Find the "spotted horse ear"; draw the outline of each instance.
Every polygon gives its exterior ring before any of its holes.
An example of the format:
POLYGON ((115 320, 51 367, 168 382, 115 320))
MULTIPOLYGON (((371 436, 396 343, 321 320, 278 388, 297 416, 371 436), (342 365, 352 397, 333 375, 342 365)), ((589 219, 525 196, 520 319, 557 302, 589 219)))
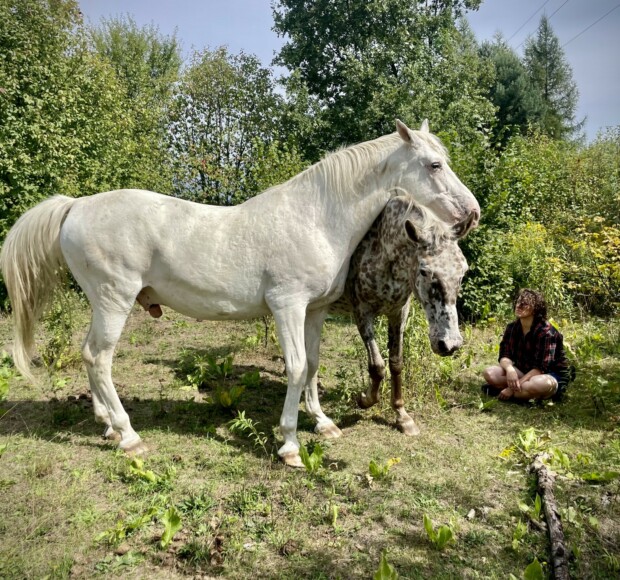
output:
POLYGON ((422 243, 422 240, 415 225, 411 220, 407 219, 405 222, 405 230, 407 235, 413 243, 418 244, 422 243))

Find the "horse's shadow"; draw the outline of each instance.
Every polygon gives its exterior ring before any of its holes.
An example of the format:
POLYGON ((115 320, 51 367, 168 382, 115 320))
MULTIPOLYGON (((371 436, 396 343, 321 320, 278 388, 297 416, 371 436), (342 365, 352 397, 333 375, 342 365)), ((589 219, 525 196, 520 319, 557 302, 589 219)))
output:
MULTIPOLYGON (((286 377, 277 377, 255 365, 235 365, 230 375, 224 379, 215 378, 189 392, 187 384, 179 388, 165 387, 158 393, 152 391, 145 396, 126 396, 122 385, 118 386, 121 402, 131 419, 132 425, 149 446, 149 431, 170 432, 189 437, 207 438, 238 448, 240 452, 265 458, 265 449, 256 445, 249 432, 233 432, 229 427, 239 412, 243 412, 267 441, 265 446, 274 458, 281 443, 278 437, 280 416, 287 388, 286 377), (226 407, 219 403, 215 391, 241 384, 242 376, 260 371, 260 381, 254 384, 247 384, 238 404, 226 407)), ((84 445, 110 450, 116 444, 102 438, 103 426, 96 423, 90 393, 79 393, 49 400, 34 400, 22 399, 8 400, 3 403, 4 414, 0 416, 0 436, 20 435, 50 441, 72 443, 71 433, 88 438, 84 445)), ((314 423, 306 413, 300 410, 298 420, 298 431, 304 439, 314 439, 314 423)), ((352 426, 362 418, 352 410, 337 421, 342 428, 352 426)), ((177 360, 150 359, 144 363, 169 365, 180 377, 183 371, 179 370, 177 360)), ((212 355, 214 351, 204 351, 212 355)))

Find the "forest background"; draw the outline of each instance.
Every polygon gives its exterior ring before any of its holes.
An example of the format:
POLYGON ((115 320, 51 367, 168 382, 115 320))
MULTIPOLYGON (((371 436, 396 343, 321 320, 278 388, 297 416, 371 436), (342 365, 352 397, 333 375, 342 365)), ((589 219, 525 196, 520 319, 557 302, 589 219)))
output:
POLYGON ((482 225, 462 243, 471 267, 463 288, 460 309, 465 320, 481 320, 506 312, 517 289, 528 285, 543 290, 555 312, 568 315, 577 311, 606 316, 616 313, 620 299, 620 210, 618 182, 620 166, 620 127, 611 128, 586 145, 581 130, 583 120, 575 118, 578 90, 560 44, 544 15, 535 34, 527 40, 522 59, 500 35, 491 42, 478 43, 462 16, 480 6, 480 0, 406 2, 401 0, 352 3, 341 0, 284 0, 273 3, 274 29, 287 40, 272 64, 288 72, 279 78, 252 54, 231 54, 226 48, 196 50, 184 62, 177 37, 162 35, 155 26, 138 27, 130 16, 107 20, 87 27, 74 0, 0 0, 0 240, 25 209, 55 193, 79 196, 117 188, 145 188, 203 203, 236 204, 288 178, 333 149, 391 132, 397 117, 416 127, 425 117, 450 150, 454 170, 478 198, 482 208, 482 225))

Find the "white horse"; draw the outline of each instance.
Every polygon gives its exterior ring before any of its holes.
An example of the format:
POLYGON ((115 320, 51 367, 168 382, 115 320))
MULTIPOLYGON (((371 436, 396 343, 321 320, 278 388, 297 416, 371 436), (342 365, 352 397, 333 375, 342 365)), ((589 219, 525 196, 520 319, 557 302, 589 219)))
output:
MULTIPOLYGON (((409 195, 450 224, 464 221, 472 228, 480 216, 479 203, 448 166, 446 151, 424 122, 418 132, 397 121, 398 132, 336 152, 292 179, 234 207, 210 207, 142 190, 118 190, 76 199, 56 195, 29 210, 14 225, 3 244, 0 263, 12 305, 15 329, 14 362, 23 375, 32 380, 29 367, 34 347, 34 325, 43 312, 64 267, 68 267, 89 300, 93 312, 91 325, 82 348, 97 420, 105 424, 105 437, 120 439, 119 447, 129 453, 141 453, 145 449, 118 397, 111 378, 113 352, 136 298, 167 306, 192 318, 217 320, 242 319, 273 315, 285 360, 288 384, 280 425, 284 443, 277 453, 288 465, 301 466, 296 430, 300 397, 304 388, 316 391, 320 335, 328 306, 342 294, 352 253, 394 193, 409 195)), ((316 397, 310 397, 307 411, 316 423, 317 432, 327 437, 338 437, 342 433, 323 412, 316 397)))

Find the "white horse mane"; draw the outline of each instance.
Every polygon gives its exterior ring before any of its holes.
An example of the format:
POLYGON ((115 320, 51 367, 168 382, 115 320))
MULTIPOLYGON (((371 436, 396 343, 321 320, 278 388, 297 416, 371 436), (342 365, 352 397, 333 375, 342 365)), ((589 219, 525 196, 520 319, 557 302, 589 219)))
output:
MULTIPOLYGON (((395 132, 376 139, 339 149, 329 154, 320 161, 305 170, 284 183, 276 186, 272 189, 293 186, 339 195, 345 192, 353 192, 357 190, 360 180, 364 179, 370 167, 376 167, 377 176, 381 174, 381 167, 380 162, 399 147, 403 142, 400 136, 395 132)), ((447 150, 436 136, 430 133, 422 131, 413 131, 413 133, 448 161, 448 155, 447 150)))

